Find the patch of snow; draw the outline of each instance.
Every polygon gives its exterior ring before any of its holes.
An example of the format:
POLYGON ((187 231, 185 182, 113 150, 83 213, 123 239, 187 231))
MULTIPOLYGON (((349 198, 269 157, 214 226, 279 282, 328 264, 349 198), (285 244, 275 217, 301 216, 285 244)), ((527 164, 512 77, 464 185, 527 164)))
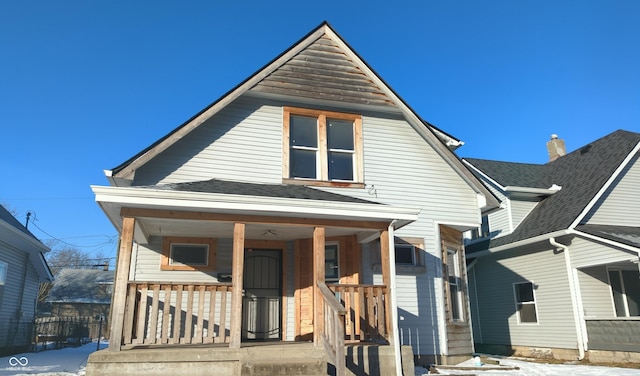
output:
MULTIPOLYGON (((84 376, 87 360, 90 354, 97 350, 97 343, 93 342, 77 347, 73 347, 56 350, 51 350, 41 351, 37 353, 24 353, 0 358, 0 376, 20 376, 24 375, 51 376, 84 376)), ((104 349, 109 345, 106 341, 100 341, 100 349, 104 349)))
MULTIPOLYGON (((530 362, 519 360, 505 358, 500 360, 500 364, 504 366, 518 367, 518 370, 495 370, 488 366, 486 371, 477 368, 467 370, 461 369, 438 369, 439 374, 446 375, 466 375, 489 376, 600 376, 604 375, 623 376, 640 376, 640 369, 582 365, 564 364, 550 364, 530 362)), ((415 367, 415 376, 431 376, 426 368, 420 367, 415 367)))

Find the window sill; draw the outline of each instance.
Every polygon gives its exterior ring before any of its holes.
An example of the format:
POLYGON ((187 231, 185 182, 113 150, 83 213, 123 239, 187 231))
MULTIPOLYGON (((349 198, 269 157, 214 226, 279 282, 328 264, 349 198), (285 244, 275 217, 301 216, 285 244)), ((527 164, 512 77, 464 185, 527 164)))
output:
POLYGON ((337 181, 323 181, 308 179, 299 179, 283 178, 283 184, 301 185, 314 186, 331 187, 346 188, 364 188, 366 184, 362 183, 353 182, 337 181))

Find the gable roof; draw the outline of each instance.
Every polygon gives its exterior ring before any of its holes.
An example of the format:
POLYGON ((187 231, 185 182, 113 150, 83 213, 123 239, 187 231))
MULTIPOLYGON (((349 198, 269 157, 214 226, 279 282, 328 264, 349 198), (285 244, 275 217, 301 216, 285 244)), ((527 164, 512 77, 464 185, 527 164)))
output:
POLYGON ((529 214, 511 234, 500 237, 471 244, 467 247, 468 253, 494 248, 547 234, 573 228, 580 223, 586 213, 629 160, 631 155, 637 153, 640 146, 640 134, 623 130, 619 130, 574 151, 545 165, 516 164, 505 162, 488 161, 476 159, 464 159, 476 168, 494 180, 506 185, 510 183, 526 184, 533 188, 548 188, 554 184, 563 187, 554 194, 543 198, 529 214), (499 167, 505 167, 504 171, 499 167))
POLYGON ((45 280, 52 280, 53 277, 44 257, 43 253, 50 249, 41 242, 7 210, 4 206, 0 205, 0 239, 21 250, 29 255, 29 259, 33 265, 40 279, 45 280))
POLYGON ((57 275, 50 292, 47 301, 53 303, 82 303, 109 304, 111 299, 110 289, 105 286, 113 284, 114 276, 114 271, 95 270, 83 269, 62 269, 57 275))
POLYGON ((136 170, 190 132, 243 94, 255 95, 294 97, 298 99, 305 99, 313 103, 341 102, 359 106, 373 106, 378 109, 385 108, 404 115, 412 126, 475 191, 485 196, 487 208, 498 206, 497 200, 462 163, 451 150, 464 143, 420 118, 414 110, 385 83, 382 79, 325 21, 304 37, 269 63, 187 121, 142 151, 118 166, 105 172, 112 185, 118 186, 125 185, 132 180, 136 170))

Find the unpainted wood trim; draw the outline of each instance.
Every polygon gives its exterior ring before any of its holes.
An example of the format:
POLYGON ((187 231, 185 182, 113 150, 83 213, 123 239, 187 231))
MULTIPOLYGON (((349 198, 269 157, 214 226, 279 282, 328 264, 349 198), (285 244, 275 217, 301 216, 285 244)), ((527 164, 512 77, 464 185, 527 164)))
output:
POLYGON ((320 290, 318 286, 319 282, 325 283, 325 227, 315 227, 313 233, 313 279, 314 303, 314 344, 319 345, 320 341, 319 334, 322 330, 323 324, 323 315, 321 302, 322 298, 320 290))
POLYGON ((130 208, 125 207, 121 209, 121 216, 125 217, 148 218, 158 218, 182 220, 196 220, 213 221, 230 222, 253 223, 287 225, 292 226, 321 227, 342 227, 357 228, 380 229, 386 229, 388 224, 384 222, 347 220, 283 217, 279 217, 255 215, 242 215, 184 211, 153 209, 130 208))
MULTIPOLYGON (((229 348, 240 348, 241 344, 242 305, 243 275, 245 240, 245 223, 234 223, 232 265, 232 294, 230 339, 229 348)), ((225 329, 221 328, 221 332, 225 329)))
POLYGON ((135 218, 131 217, 124 217, 123 220, 122 230, 117 260, 116 274, 114 284, 112 312, 112 324, 111 328, 109 350, 112 351, 120 351, 122 344, 126 301, 133 246, 133 242, 135 225, 135 218))

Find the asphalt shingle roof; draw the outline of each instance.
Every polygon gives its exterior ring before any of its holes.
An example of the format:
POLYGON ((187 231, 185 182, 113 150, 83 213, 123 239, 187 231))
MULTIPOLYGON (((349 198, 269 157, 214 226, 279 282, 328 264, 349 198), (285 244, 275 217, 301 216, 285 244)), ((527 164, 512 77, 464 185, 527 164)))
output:
POLYGON ((379 203, 348 196, 333 193, 300 185, 268 184, 261 184, 211 179, 211 180, 191 182, 165 184, 141 187, 166 190, 196 192, 208 193, 231 194, 264 197, 270 197, 300 199, 311 200, 373 204, 379 204, 379 203))
POLYGON ((640 227, 617 226, 605 225, 582 225, 576 226, 576 230, 606 239, 614 241, 631 246, 640 248, 640 227))
POLYGON ((467 249, 468 253, 512 243, 529 238, 569 228, 633 149, 640 141, 640 134, 623 130, 619 130, 544 165, 522 164, 474 159, 464 159, 504 186, 512 185, 536 188, 550 188, 554 183, 562 187, 560 191, 543 199, 511 234, 501 237, 469 245, 467 249))

